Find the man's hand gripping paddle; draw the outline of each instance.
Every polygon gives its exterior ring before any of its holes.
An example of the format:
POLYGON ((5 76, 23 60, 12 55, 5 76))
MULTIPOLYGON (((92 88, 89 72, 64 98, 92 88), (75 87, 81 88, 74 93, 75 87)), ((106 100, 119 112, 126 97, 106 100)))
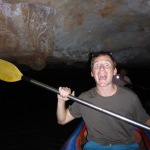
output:
MULTIPOLYGON (((51 91, 55 93, 59 94, 59 91, 56 89, 52 87, 37 81, 23 75, 15 65, 7 61, 0 59, 0 80, 2 80, 8 82, 14 82, 22 80, 25 80, 29 82, 34 84, 51 91)), ((119 119, 128 123, 136 126, 150 131, 150 127, 143 124, 139 123, 127 118, 122 116, 118 114, 105 109, 103 109, 83 100, 78 98, 74 96, 69 95, 68 98, 77 102, 81 104, 96 110, 108 115, 109 115, 115 118, 119 119)))

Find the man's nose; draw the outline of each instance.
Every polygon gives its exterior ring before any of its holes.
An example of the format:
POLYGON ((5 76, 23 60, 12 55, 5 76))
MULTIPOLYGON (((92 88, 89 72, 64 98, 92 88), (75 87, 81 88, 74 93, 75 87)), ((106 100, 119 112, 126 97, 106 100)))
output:
POLYGON ((105 69, 105 66, 104 65, 100 65, 99 69, 101 70, 105 69))

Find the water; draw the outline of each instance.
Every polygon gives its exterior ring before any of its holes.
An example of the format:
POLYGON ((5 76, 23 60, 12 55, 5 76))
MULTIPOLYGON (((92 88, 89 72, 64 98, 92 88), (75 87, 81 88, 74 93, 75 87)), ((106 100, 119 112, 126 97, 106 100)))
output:
MULTIPOLYGON (((22 80, 22 81, 15 82, 11 83, 0 81, 0 96, 1 94, 0 113, 1 124, 0 133, 1 138, 0 145, 0 150, 9 150, 13 149, 18 150, 28 149, 35 150, 59 150, 70 135, 75 129, 80 120, 80 118, 66 125, 62 126, 57 123, 56 114, 56 109, 57 99, 56 94, 52 92, 22 80)), ((56 88, 60 86, 67 86, 76 91, 76 97, 83 91, 85 91, 94 86, 94 82, 89 73, 86 69, 48 69, 48 68, 41 71, 36 71, 30 70, 26 71, 22 71, 23 74, 32 78, 36 80, 56 88)), ((134 68, 128 68, 129 76, 136 88, 136 91, 141 99, 143 105, 147 111, 149 111, 150 95, 149 89, 150 85, 149 76, 149 69, 141 68, 140 69, 134 68), (141 87, 145 87, 141 91, 141 87)))

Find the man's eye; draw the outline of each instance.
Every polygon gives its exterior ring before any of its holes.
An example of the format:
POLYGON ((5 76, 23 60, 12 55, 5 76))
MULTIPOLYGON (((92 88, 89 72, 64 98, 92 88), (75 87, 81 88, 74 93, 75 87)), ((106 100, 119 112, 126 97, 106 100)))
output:
POLYGON ((107 67, 111 66, 109 64, 105 64, 106 68, 107 67))
POLYGON ((100 65, 99 64, 95 64, 94 67, 95 68, 99 68, 100 65))

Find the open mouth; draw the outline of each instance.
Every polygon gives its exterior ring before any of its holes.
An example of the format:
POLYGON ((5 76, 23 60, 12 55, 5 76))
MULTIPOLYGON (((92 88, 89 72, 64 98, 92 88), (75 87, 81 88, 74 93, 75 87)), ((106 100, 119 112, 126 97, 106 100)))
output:
POLYGON ((106 80, 107 78, 107 76, 105 75, 101 75, 97 77, 100 79, 98 80, 106 80))

